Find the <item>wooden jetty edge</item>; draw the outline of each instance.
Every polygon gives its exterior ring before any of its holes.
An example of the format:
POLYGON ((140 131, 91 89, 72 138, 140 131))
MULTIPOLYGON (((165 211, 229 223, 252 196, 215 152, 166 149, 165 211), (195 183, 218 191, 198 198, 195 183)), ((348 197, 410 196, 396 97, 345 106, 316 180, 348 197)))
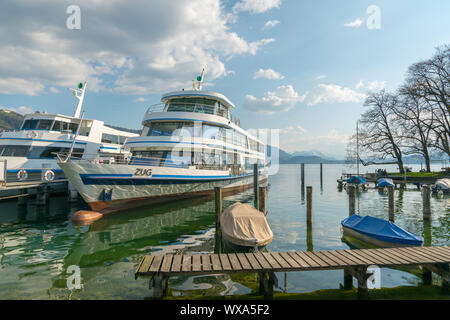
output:
POLYGON ((140 276, 151 276, 150 285, 154 287, 154 297, 161 298, 168 293, 168 277, 175 275, 195 275, 225 273, 256 272, 260 274, 260 292, 267 298, 271 298, 273 294, 273 287, 276 282, 276 277, 272 276, 274 272, 282 272, 343 269, 345 274, 355 277, 358 281, 358 296, 363 298, 368 296, 367 281, 371 274, 367 274, 367 268, 373 264, 379 267, 422 266, 425 272, 434 272, 442 276, 444 286, 448 286, 450 275, 449 265, 450 261, 450 247, 446 246, 438 247, 413 247, 319 251, 295 252, 297 251, 281 252, 229 253, 218 254, 148 255, 142 258, 135 274, 136 279, 140 276))

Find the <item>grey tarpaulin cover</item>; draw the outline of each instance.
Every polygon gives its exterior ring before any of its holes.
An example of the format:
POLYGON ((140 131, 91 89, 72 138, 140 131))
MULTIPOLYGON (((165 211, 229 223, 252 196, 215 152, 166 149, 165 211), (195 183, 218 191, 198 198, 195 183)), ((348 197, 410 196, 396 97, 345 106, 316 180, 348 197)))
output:
POLYGON ((446 178, 442 179, 440 179, 436 181, 435 186, 442 190, 449 190, 450 188, 450 179, 446 178))
POLYGON ((224 210, 220 220, 222 231, 222 235, 224 239, 238 245, 245 246, 256 246, 254 245, 262 246, 271 242, 273 238, 273 233, 268 224, 265 215, 250 205, 237 202, 224 210))

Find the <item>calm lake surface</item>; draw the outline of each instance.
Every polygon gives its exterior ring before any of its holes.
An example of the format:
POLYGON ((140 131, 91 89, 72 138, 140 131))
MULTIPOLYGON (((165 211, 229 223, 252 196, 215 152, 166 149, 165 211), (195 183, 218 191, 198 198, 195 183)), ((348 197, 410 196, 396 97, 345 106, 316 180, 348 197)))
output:
MULTIPOLYGON (((153 296, 146 279, 134 280, 134 272, 142 255, 152 252, 167 253, 214 252, 214 200, 195 199, 110 215, 88 226, 76 227, 70 221, 71 214, 86 205, 70 207, 65 196, 53 196, 48 208, 37 209, 34 205, 34 200, 30 200, 27 208, 18 209, 16 201, 0 202, 0 299, 143 299, 153 296), (80 267, 82 288, 78 290, 67 289, 68 267, 74 265, 80 267)), ((305 184, 313 187, 313 219, 312 242, 307 242, 306 209, 300 186, 300 165, 281 165, 278 173, 269 178, 270 188, 268 195, 268 221, 274 233, 274 240, 268 247, 269 251, 347 249, 349 245, 342 241, 341 220, 348 216, 348 197, 346 191, 338 191, 336 180, 343 173, 352 171, 341 165, 324 165, 324 181, 321 189, 319 177, 319 164, 305 165, 305 184)), ((421 194, 410 186, 407 191, 395 190, 395 221, 399 226, 424 237, 427 245, 450 245, 450 196, 433 196, 431 201, 432 223, 424 223, 422 219, 422 205, 421 194)), ((238 283, 226 275, 169 278, 173 294, 187 296, 202 293, 208 295, 250 294, 251 290, 245 283, 238 283)), ((308 292, 320 289, 337 289, 343 281, 343 270, 276 273, 280 284, 276 291, 295 292, 308 292)), ((388 197, 372 189, 358 194, 357 207, 359 214, 388 219, 388 197)), ((403 285, 416 286, 421 282, 420 273, 409 270, 404 271, 384 268, 381 272, 381 287, 395 287, 403 285)), ((231 197, 225 198, 224 208, 234 201, 253 203, 252 191, 231 197)), ((441 280, 436 276, 432 281, 438 284, 441 280)), ((421 168, 413 165, 414 171, 421 168)), ((370 167, 371 173, 376 167, 370 167)), ((363 167, 362 172, 369 171, 363 167)))

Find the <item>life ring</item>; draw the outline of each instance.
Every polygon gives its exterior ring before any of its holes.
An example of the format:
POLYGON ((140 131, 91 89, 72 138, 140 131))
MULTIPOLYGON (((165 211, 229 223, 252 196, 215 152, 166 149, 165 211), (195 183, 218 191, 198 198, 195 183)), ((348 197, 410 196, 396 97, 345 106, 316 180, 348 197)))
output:
POLYGON ((19 181, 25 181, 27 179, 28 175, 27 171, 24 169, 22 169, 17 172, 17 177, 19 181))
POLYGON ((34 131, 30 131, 32 132, 28 132, 27 135, 28 138, 32 139, 37 137, 37 133, 34 131))
POLYGON ((48 182, 53 181, 55 177, 55 173, 51 170, 46 170, 44 174, 43 179, 48 182))

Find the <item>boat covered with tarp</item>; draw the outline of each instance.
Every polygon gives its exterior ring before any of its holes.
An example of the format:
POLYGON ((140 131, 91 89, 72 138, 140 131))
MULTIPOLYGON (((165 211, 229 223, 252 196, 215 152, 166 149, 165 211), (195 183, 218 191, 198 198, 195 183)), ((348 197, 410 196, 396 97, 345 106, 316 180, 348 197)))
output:
POLYGON ((346 181, 347 184, 357 184, 357 185, 361 184, 365 184, 367 182, 366 179, 363 178, 359 176, 353 176, 349 178, 346 181))
POLYGON ((423 243, 423 237, 414 234, 407 231, 390 221, 368 216, 361 216, 354 214, 343 220, 341 222, 343 229, 344 235, 352 237, 378 247, 393 247, 416 246, 421 246, 423 243))
POLYGON ((450 179, 448 178, 442 178, 444 179, 439 179, 437 180, 432 188, 433 193, 443 192, 444 193, 450 193, 450 179))
POLYGON ((377 183, 377 187, 394 187, 395 185, 392 179, 388 178, 380 178, 377 183))
POLYGON ((269 226, 264 213, 247 204, 237 202, 225 209, 221 216, 220 221, 222 237, 226 245, 238 251, 258 250, 262 249, 273 240, 273 233, 269 226))

